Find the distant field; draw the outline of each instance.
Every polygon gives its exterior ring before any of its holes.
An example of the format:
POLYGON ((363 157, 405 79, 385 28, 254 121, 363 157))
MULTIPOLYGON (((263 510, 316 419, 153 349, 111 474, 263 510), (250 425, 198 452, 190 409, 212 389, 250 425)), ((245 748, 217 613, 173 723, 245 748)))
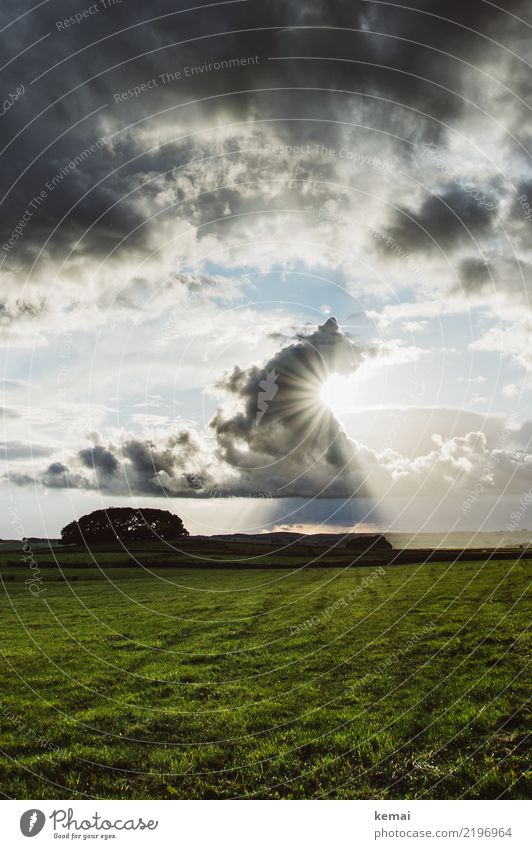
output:
POLYGON ((81 556, 61 553, 63 574, 39 553, 42 594, 33 597, 24 583, 30 569, 15 564, 19 553, 2 553, 0 564, 3 588, 0 639, 2 653, 0 723, 5 757, 0 768, 0 786, 3 796, 19 798, 318 798, 522 798, 528 795, 525 703, 530 690, 525 671, 527 657, 525 632, 530 620, 525 597, 531 560, 388 567, 379 573, 374 566, 344 570, 312 568, 278 569, 158 568, 151 557, 151 575, 138 568, 108 568, 122 556, 118 552, 97 555, 101 568, 74 568, 81 556))

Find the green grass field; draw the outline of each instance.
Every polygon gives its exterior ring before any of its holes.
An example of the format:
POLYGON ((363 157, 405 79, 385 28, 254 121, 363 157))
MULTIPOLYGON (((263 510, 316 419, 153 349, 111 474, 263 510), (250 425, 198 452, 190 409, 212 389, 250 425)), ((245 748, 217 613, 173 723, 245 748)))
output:
POLYGON ((110 568, 101 557, 102 568, 75 568, 64 554, 64 575, 41 557, 42 594, 33 597, 24 583, 29 569, 12 565, 17 555, 3 555, 0 645, 2 662, 0 721, 3 751, 0 791, 4 797, 27 798, 495 798, 527 797, 526 642, 524 633, 529 621, 525 596, 530 560, 387 567, 380 575, 373 567, 341 569, 157 568, 110 568))

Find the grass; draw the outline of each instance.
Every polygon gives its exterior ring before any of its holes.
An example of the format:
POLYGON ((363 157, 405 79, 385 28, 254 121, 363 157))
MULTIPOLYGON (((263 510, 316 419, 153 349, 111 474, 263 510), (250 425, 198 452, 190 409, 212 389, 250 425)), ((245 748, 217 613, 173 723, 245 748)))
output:
POLYGON ((69 555, 62 553, 62 571, 39 555, 42 594, 33 597, 24 583, 29 569, 13 565, 17 553, 0 558, 4 594, 2 599, 0 724, 5 755, 0 768, 0 791, 5 797, 24 798, 527 798, 531 787, 527 787, 526 704, 526 590, 530 561, 499 561, 388 567, 380 574, 372 567, 307 569, 185 568, 111 568, 117 554, 97 557, 102 569, 75 567, 69 555))

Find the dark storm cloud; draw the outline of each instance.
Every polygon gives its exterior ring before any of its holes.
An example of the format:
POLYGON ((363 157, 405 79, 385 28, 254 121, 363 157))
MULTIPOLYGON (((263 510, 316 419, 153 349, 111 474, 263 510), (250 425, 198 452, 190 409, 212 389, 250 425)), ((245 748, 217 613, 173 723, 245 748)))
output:
POLYGON ((67 466, 60 462, 55 462, 50 464, 42 476, 40 482, 45 486, 49 488, 58 489, 68 488, 69 489, 88 489, 92 488, 91 483, 83 476, 69 470, 67 466))
POLYGON ((118 468, 119 463, 115 456, 108 450, 100 445, 91 448, 80 450, 78 454, 79 458, 84 466, 100 471, 108 475, 114 474, 118 468))
POLYGON ((67 467, 63 464, 59 462, 54 462, 47 468, 47 473, 53 476, 57 475, 61 475, 69 471, 68 470, 67 467))
MULTIPOLYGON (((404 208, 394 212, 391 223, 387 230, 388 235, 404 250, 425 253, 455 248, 465 242, 473 242, 493 232, 496 224, 494 211, 481 204, 460 187, 452 184, 439 195, 431 195, 424 200, 419 210, 404 208)), ((386 251, 386 241, 378 243, 381 250, 386 251)))
POLYGON ((146 480, 150 480, 158 473, 163 471, 171 475, 173 468, 174 458, 170 449, 164 450, 158 447, 152 442, 146 442, 140 439, 131 439, 123 445, 123 454, 126 459, 130 461, 135 477, 146 480))
POLYGON ((297 496, 348 497, 360 488, 363 478, 355 460, 355 446, 348 438, 331 412, 320 402, 319 393, 324 382, 331 373, 349 374, 357 370, 366 353, 338 328, 336 319, 331 318, 312 333, 299 336, 297 341, 283 348, 261 368, 255 366, 244 370, 237 367, 217 385, 238 400, 239 411, 229 415, 219 408, 211 423, 216 439, 218 456, 231 467, 239 470, 242 480, 255 488, 271 491, 278 497, 297 496))
MULTIPOLYGON (((96 1, 97 11, 78 22, 64 24, 76 11, 67 0, 46 4, 23 16, 19 0, 5 0, 0 11, 0 27, 20 17, 6 32, 1 58, 9 63, 3 74, 4 97, 25 88, 2 118, 7 149, 2 158, 1 188, 9 200, 0 209, 2 244, 11 234, 37 192, 48 192, 44 203, 31 212, 31 219, 10 255, 11 262, 31 261, 62 216, 67 217, 46 250, 58 259, 91 227, 80 249, 93 256, 103 256, 131 232, 134 246, 141 249, 150 232, 143 224, 151 189, 141 184, 184 161, 176 146, 127 161, 139 153, 137 131, 158 121, 154 118, 111 140, 112 133, 153 114, 189 102, 209 99, 169 113, 164 120, 175 123, 176 134, 185 133, 197 121, 215 125, 220 117, 230 120, 283 118, 274 128, 287 138, 315 137, 321 141, 326 131, 322 119, 349 120, 353 103, 371 109, 373 123, 388 128, 394 123, 392 106, 379 100, 369 103, 367 95, 394 100, 418 111, 409 133, 432 139, 442 131, 439 122, 456 120, 465 109, 459 95, 464 73, 475 76, 473 65, 491 55, 496 62, 502 51, 474 31, 491 36, 509 28, 509 15, 479 0, 466 3, 421 0, 411 8, 343 0, 316 0, 300 5, 281 0, 222 3, 211 8, 184 11, 190 4, 156 0, 148 5, 132 0, 106 10, 96 1), (129 90, 155 80, 150 88, 130 97, 129 90), (234 66, 216 70, 208 65, 230 59, 234 66), (165 82, 165 74, 179 74, 182 78, 165 82), (72 168, 69 164, 81 155, 84 159, 72 168), (57 182, 51 190, 46 185, 56 177, 57 182), (295 94, 293 88, 313 89, 295 94), (40 38, 40 45, 24 50, 40 38), (98 145, 105 133, 109 141, 98 145), (297 60, 275 58, 299 56, 297 60), (86 154, 92 143, 97 149, 86 154)), ((509 0, 505 12, 519 12, 524 3, 509 0)))
POLYGON ((456 285, 456 289, 465 293, 478 293, 491 283, 493 286, 493 280, 492 273, 489 266, 484 260, 472 257, 463 260, 460 264, 458 272, 458 281, 456 285))
POLYGON ((481 295, 484 299, 491 294, 505 295, 510 303, 521 303, 524 310, 528 309, 532 292, 532 264, 522 257, 500 257, 494 251, 489 263, 478 257, 468 257, 461 261, 458 267, 456 280, 451 287, 452 293, 461 293, 466 296, 476 296, 481 295))
MULTIPOLYGON (((72 4, 65 0, 47 4, 10 28, 9 57, 49 31, 53 34, 41 47, 24 54, 22 61, 33 78, 41 73, 52 94, 59 95, 94 75, 89 94, 84 87, 80 95, 85 106, 91 93, 108 95, 110 79, 114 84, 112 91, 127 91, 129 86, 155 78, 157 74, 188 68, 199 69, 184 76, 195 94, 226 94, 238 82, 241 89, 255 88, 255 83, 290 84, 286 70, 267 62, 269 57, 286 56, 329 57, 337 60, 322 71, 323 62, 305 63, 294 74, 295 84, 313 84, 312 76, 334 88, 385 92, 441 118, 458 109, 454 99, 416 77, 432 77, 438 84, 458 89, 463 67, 453 56, 473 62, 490 45, 482 36, 507 28, 510 16, 481 0, 472 0, 468 4, 446 0, 420 0, 410 8, 352 0, 312 0, 305 4, 291 4, 278 0, 266 4, 253 1, 223 3, 193 10, 190 3, 155 0, 147 6, 137 0, 89 16, 78 25, 61 26, 61 20, 72 15, 72 4), (239 65, 233 78, 224 81, 222 73, 213 74, 204 64, 229 57, 236 58, 260 56, 260 65, 239 65), (341 59, 351 60, 349 68, 341 59)), ((20 15, 20 2, 3 2, 3 24, 20 15)), ((155 95, 165 105, 176 97, 160 84, 155 95)), ((231 105, 235 112, 257 102, 257 94, 247 93, 244 98, 245 106, 231 105)), ((511 0, 506 5, 506 12, 517 12, 525 4, 511 0)))
POLYGON ((208 478, 202 466, 207 462, 207 458, 202 459, 200 446, 195 436, 191 432, 183 430, 176 434, 166 438, 157 445, 154 441, 137 438, 128 439, 123 445, 121 453, 124 459, 124 476, 130 491, 161 496, 165 491, 177 492, 181 491, 185 494, 193 494, 185 476, 197 467, 204 478, 208 478))

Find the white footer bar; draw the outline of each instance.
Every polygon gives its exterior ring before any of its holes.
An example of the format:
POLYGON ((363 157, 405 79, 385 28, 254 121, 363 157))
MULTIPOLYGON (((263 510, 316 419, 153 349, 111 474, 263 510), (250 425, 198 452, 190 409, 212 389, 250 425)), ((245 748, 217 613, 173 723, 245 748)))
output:
POLYGON ((525 801, 323 801, 319 800, 297 801, 111 801, 10 801, 1 802, 2 844, 7 847, 28 846, 42 847, 66 845, 133 847, 183 847, 189 849, 321 849, 332 847, 344 849, 365 849, 369 847, 420 847, 507 847, 511 849, 529 849, 532 845, 530 804, 525 801))

